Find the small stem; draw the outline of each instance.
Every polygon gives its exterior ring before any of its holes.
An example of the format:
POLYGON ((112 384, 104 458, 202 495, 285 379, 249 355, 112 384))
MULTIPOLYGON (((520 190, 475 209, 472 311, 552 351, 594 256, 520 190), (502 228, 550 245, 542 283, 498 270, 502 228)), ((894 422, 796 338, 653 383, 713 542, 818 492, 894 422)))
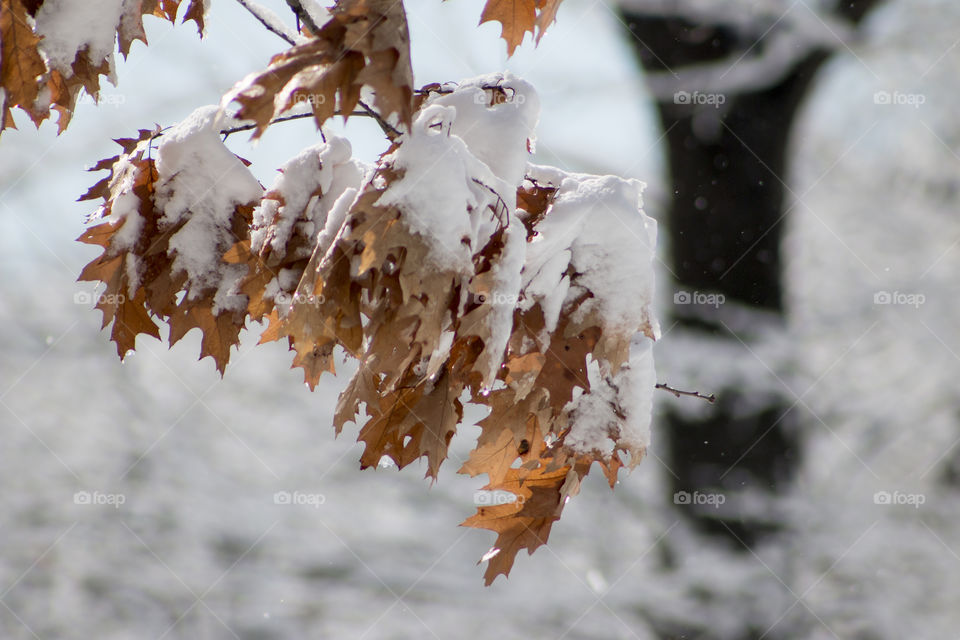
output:
MULTIPOLYGON (((268 123, 270 125, 288 121, 315 117, 312 112, 297 114, 279 117, 272 120, 268 123)), ((218 133, 226 137, 234 133, 251 130, 257 128, 257 124, 252 123, 220 130, 218 133)), ((354 116, 379 118, 379 115, 374 116, 366 111, 354 111, 349 115, 354 116)), ((153 133, 150 137, 151 141, 164 135, 164 132, 170 127, 166 127, 153 133)))
POLYGON ((707 401, 711 403, 715 402, 716 398, 715 394, 705 395, 698 391, 690 391, 680 390, 663 383, 657 383, 654 388, 662 389, 671 393, 676 397, 686 396, 699 398, 707 401))
MULTIPOLYGON (((313 117, 315 115, 311 112, 305 113, 278 117, 271 120, 268 126, 277 123, 301 119, 313 117)), ((254 123, 252 124, 243 125, 221 130, 218 132, 225 138, 234 133, 256 129, 258 125, 254 123)))
POLYGON ((303 6, 300 0, 286 0, 287 4, 301 23, 309 29, 312 35, 316 37, 320 30, 317 24, 303 6))
POLYGON ((509 216, 510 208, 497 191, 477 178, 472 178, 473 182, 485 188, 497 198, 497 207, 494 207, 494 215, 496 216, 501 228, 509 228, 509 216), (499 212, 499 207, 502 206, 503 210, 507 217, 506 225, 504 223, 503 217, 499 212))
POLYGON ((364 111, 366 115, 376 120, 386 136, 391 140, 400 135, 401 135, 401 132, 384 120, 381 115, 374 110, 362 100, 358 100, 358 104, 364 111))

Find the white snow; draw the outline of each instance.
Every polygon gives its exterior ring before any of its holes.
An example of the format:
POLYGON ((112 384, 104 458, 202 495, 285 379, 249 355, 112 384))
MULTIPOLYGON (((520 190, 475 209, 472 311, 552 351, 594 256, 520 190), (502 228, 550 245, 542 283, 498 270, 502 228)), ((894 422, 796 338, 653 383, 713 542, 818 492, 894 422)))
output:
POLYGON ((381 207, 396 206, 403 212, 406 225, 430 244, 432 250, 430 258, 437 268, 465 274, 472 270, 472 255, 481 249, 500 224, 488 207, 498 205, 496 193, 509 204, 516 187, 497 178, 484 163, 475 156, 464 140, 452 132, 451 127, 459 116, 456 107, 435 104, 423 108, 397 150, 383 159, 403 171, 402 177, 392 182, 376 204, 381 207))
POLYGON ((535 129, 539 120, 540 102, 537 92, 530 83, 510 73, 487 74, 459 82, 452 93, 431 95, 426 104, 450 106, 456 108, 456 116, 450 124, 450 133, 462 139, 473 155, 486 164, 492 173, 507 183, 518 186, 523 178, 529 155, 528 144, 535 140, 535 129), (493 92, 489 87, 499 87, 505 95, 493 92), (498 100, 491 105, 491 93, 498 100))
POLYGON ((646 451, 651 439, 650 429, 653 398, 656 381, 652 352, 653 341, 641 334, 634 338, 630 354, 630 361, 615 374, 594 359, 590 359, 587 369, 590 392, 586 393, 579 389, 574 389, 574 397, 565 408, 571 418, 571 429, 563 442, 577 452, 586 454, 598 452, 608 457, 616 447, 628 452, 638 460, 646 451))
POLYGON ((473 256, 503 224, 506 229, 502 259, 493 270, 490 290, 484 292, 493 308, 486 320, 491 335, 484 347, 493 355, 484 374, 484 385, 493 385, 512 328, 513 310, 524 297, 523 309, 540 302, 545 312, 547 331, 552 331, 565 304, 588 288, 594 296, 580 307, 580 313, 597 313, 605 333, 630 336, 648 324, 657 331, 651 308, 653 300, 653 260, 656 244, 656 223, 642 211, 643 182, 613 177, 566 173, 558 169, 528 165, 530 141, 534 139, 540 104, 535 89, 525 81, 509 73, 480 76, 460 83, 448 94, 432 94, 397 150, 383 159, 403 172, 380 197, 378 206, 399 206, 409 227, 428 242, 434 267, 469 275, 473 256), (539 234, 528 246, 524 226, 515 217, 516 191, 528 175, 539 182, 555 184, 559 189, 546 218, 538 225, 539 234), (579 275, 575 291, 565 273, 571 267, 579 275), (500 219, 490 213, 490 204, 499 212, 500 219))
POLYGON ((170 239, 169 250, 174 256, 174 271, 187 273, 186 289, 188 298, 195 298, 215 288, 217 308, 242 309, 245 305, 245 298, 231 293, 230 289, 247 270, 243 265, 227 265, 220 258, 237 240, 231 229, 237 206, 258 202, 263 189, 246 167, 221 141, 219 131, 223 125, 219 107, 212 105, 199 108, 184 120, 164 133, 156 150, 156 167, 159 174, 155 199, 156 206, 163 212, 160 221, 162 228, 183 225, 170 239))
POLYGON ((621 0, 623 6, 640 14, 680 16, 694 24, 717 24, 740 32, 742 48, 736 48, 726 57, 718 60, 684 65, 662 72, 648 72, 647 79, 651 92, 661 100, 670 101, 677 91, 709 93, 736 93, 752 91, 775 85, 800 61, 815 50, 829 50, 847 46, 853 39, 853 29, 846 23, 833 15, 834 3, 827 0, 814 0, 800 3, 787 0, 736 0, 720 3, 709 0, 621 0))
MULTIPOLYGON (((73 304, 76 273, 100 250, 73 242, 92 203, 69 203, 99 177, 78 170, 85 163, 117 152, 109 137, 128 137, 133 127, 174 121, 196 103, 218 101, 221 87, 263 64, 281 43, 232 3, 213 3, 208 39, 198 42, 194 29, 170 29, 120 64, 121 88, 138 99, 123 122, 110 110, 86 109, 62 137, 51 129, 6 131, 0 144, 0 243, 4 251, 0 314, 0 421, 5 431, 0 457, 4 522, 0 570, 7 577, 0 635, 13 638, 82 637, 459 637, 465 621, 483 617, 472 637, 662 637, 667 632, 727 640, 766 634, 766 638, 944 638, 956 636, 960 587, 957 481, 945 477, 957 468, 957 248, 956 78, 958 5, 952 0, 892 0, 858 46, 825 69, 795 130, 794 177, 783 177, 798 195, 822 179, 787 216, 791 229, 786 245, 791 324, 743 326, 720 316, 750 347, 732 340, 696 339, 665 326, 655 353, 663 381, 711 392, 720 385, 796 393, 804 439, 796 451, 804 470, 787 500, 757 500, 780 533, 746 549, 716 543, 690 527, 673 502, 661 415, 666 411, 698 411, 705 403, 657 392, 650 457, 612 492, 594 472, 553 528, 548 549, 519 557, 510 578, 484 590, 475 562, 492 545, 493 535, 454 526, 473 511, 476 482, 443 465, 440 481, 427 490, 416 470, 357 471, 358 448, 349 436, 334 440, 328 427, 343 378, 324 377, 314 394, 304 390, 286 352, 245 335, 239 358, 224 380, 196 363, 197 331, 169 352, 148 340, 121 366, 88 305, 73 304), (876 290, 919 285, 928 301, 919 308, 871 303, 876 290), (871 99, 877 90, 925 93, 924 108, 878 108, 871 99), (873 503, 874 491, 914 491, 919 484, 928 501, 920 508, 873 503), (298 490, 327 496, 320 509, 275 505, 273 492, 298 490), (76 505, 72 494, 81 490, 124 493, 121 508, 76 505), (183 69, 240 40, 249 45, 210 65, 210 74, 184 75, 183 69), (597 572, 608 580, 601 608, 588 588, 597 572)), ((537 49, 525 44, 509 64, 526 59, 544 101, 539 162, 562 161, 593 172, 637 175, 658 189, 657 172, 635 162, 660 136, 629 122, 650 110, 637 91, 634 63, 608 7, 569 0, 537 49)), ((477 3, 408 3, 420 81, 448 80, 504 65, 498 26, 477 27, 477 3)), ((275 128, 277 150, 262 144, 264 184, 313 131, 293 124, 275 128)), ((362 147, 351 132, 356 153, 373 160, 384 142, 377 130, 362 147)), ((731 16, 749 18, 749 3, 706 3, 731 16)), ((467 457, 471 437, 452 441, 451 462, 467 457)))
MULTIPOLYGON (((118 251, 130 250, 139 237, 143 224, 143 219, 139 212, 140 204, 139 198, 133 193, 136 177, 137 169, 127 155, 121 155, 113 167, 113 175, 109 185, 109 192, 118 194, 110 206, 110 211, 105 220, 112 223, 121 223, 120 227, 114 235, 112 241, 113 248, 118 251)), ((132 151, 131 156, 147 152, 147 142, 142 142, 132 151)), ((94 217, 103 217, 106 207, 106 203, 100 205, 94 217)))
POLYGON ((73 76, 72 65, 80 49, 86 49, 90 58, 96 63, 104 59, 110 59, 112 68, 113 53, 118 26, 122 13, 135 3, 131 0, 126 0, 128 7, 124 7, 125 0, 45 0, 36 15, 36 32, 43 37, 38 46, 47 59, 50 66, 69 76, 73 76))
POLYGON ((256 252, 269 240, 273 253, 283 256, 295 225, 301 225, 301 233, 309 237, 315 236, 324 229, 330 209, 346 189, 359 189, 367 169, 366 165, 352 159, 352 149, 349 140, 328 134, 326 143, 321 142, 303 150, 282 167, 270 190, 279 194, 280 199, 265 199, 254 211, 254 231, 251 238, 251 246, 256 252), (305 210, 307 219, 300 219, 305 210), (322 193, 320 197, 313 195, 318 191, 322 193))
POLYGON ((499 261, 495 263, 491 270, 492 280, 487 301, 492 307, 485 321, 490 333, 484 345, 484 351, 497 356, 491 359, 487 370, 480 372, 483 376, 483 385, 487 388, 491 388, 499 370, 504 351, 511 335, 514 311, 520 299, 521 287, 521 273, 526 253, 526 229, 517 219, 505 229, 504 242, 499 261))
POLYGON ((632 334, 649 321, 655 335, 658 330, 651 309, 654 293, 653 262, 656 248, 657 224, 642 211, 643 182, 610 176, 593 176, 581 174, 561 175, 554 169, 531 166, 528 173, 541 184, 553 183, 559 188, 548 215, 537 227, 539 233, 528 246, 523 276, 524 307, 528 308, 539 302, 544 309, 548 331, 553 329, 564 303, 581 294, 582 288, 570 289, 570 283, 565 273, 570 266, 578 275, 578 283, 592 292, 594 296, 580 307, 584 313, 596 312, 602 320, 604 332, 632 334))
POLYGON ((121 222, 120 226, 114 234, 111 241, 111 247, 118 251, 131 249, 141 234, 144 222, 143 217, 139 214, 140 200, 132 191, 125 191, 112 201, 110 218, 121 222))

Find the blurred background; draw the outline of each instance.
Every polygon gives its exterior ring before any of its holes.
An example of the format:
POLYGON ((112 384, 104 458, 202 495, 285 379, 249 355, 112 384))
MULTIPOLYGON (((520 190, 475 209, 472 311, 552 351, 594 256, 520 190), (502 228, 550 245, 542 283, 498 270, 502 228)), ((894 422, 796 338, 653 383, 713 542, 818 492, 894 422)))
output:
MULTIPOLYGON (((647 182, 646 210, 660 222, 658 376, 661 383, 718 394, 717 404, 657 392, 650 455, 611 492, 596 473, 554 527, 549 545, 517 560, 510 578, 485 589, 476 562, 492 544, 494 534, 455 526, 473 512, 473 493, 483 482, 454 474, 480 429, 461 428, 436 485, 421 478, 426 468, 359 470, 355 429, 334 440, 331 415, 351 364, 310 393, 279 342, 255 348, 260 327, 251 328, 222 380, 209 360, 196 363, 200 336, 191 333, 172 351, 142 336, 136 353, 121 365, 77 274, 99 251, 74 242, 92 205, 73 201, 100 177, 83 169, 118 151, 111 139, 179 121, 199 105, 210 104, 286 46, 232 1, 214 1, 203 42, 192 27, 146 20, 150 44, 117 61, 118 85, 81 104, 71 128, 59 138, 49 122, 38 133, 22 115, 0 141, 0 632, 3 638, 689 638, 952 638, 960 624, 960 412, 957 266, 960 262, 960 120, 956 117, 960 66, 960 5, 949 0, 623 0, 567 0, 537 49, 529 41, 508 61, 497 24, 476 28, 482 1, 407 2, 417 84, 452 81, 507 68, 535 83, 543 103, 535 161, 574 171, 632 176, 647 182), (276 504, 276 492, 301 493, 303 504, 276 504)), ((276 167, 318 138, 311 123, 275 125, 254 148, 239 134, 228 141, 268 187, 276 167)), ((360 159, 372 160, 385 148, 381 132, 369 122, 351 121, 346 130, 360 159)), ((262 1, 291 24, 284 1, 262 1)))

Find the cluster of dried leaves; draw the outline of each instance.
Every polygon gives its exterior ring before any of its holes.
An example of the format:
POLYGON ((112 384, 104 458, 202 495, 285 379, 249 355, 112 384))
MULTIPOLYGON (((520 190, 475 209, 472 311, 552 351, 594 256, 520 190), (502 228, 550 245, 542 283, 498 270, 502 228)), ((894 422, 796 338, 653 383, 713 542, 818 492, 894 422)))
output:
MULTIPOLYGON (((11 110, 17 106, 27 113, 36 126, 49 117, 51 108, 57 112, 59 132, 65 130, 71 120, 81 88, 96 100, 100 90, 100 76, 109 76, 111 69, 111 55, 96 58, 85 46, 76 52, 76 56, 69 68, 51 68, 42 52, 42 39, 37 33, 36 19, 44 4, 44 0, 0 0, 0 85, 3 89, 0 106, 0 133, 7 127, 15 128, 11 110)), ((146 43, 142 16, 151 15, 174 22, 182 0, 140 0, 138 11, 123 13, 117 26, 117 39, 119 50, 126 58, 135 39, 146 43)), ((183 21, 193 20, 202 34, 204 27, 203 0, 189 0, 183 21)))
MULTIPOLYGON (((310 102, 319 125, 338 110, 348 115, 357 104, 362 84, 375 87, 380 113, 398 110, 400 120, 409 124, 412 81, 409 60, 408 32, 402 3, 395 0, 353 0, 337 2, 331 10, 333 17, 314 38, 275 57, 268 68, 250 84, 238 86, 234 97, 242 105, 241 116, 257 122, 256 136, 261 135, 271 118, 301 102, 310 102), (260 85, 268 90, 259 94, 249 89, 260 85)), ((68 127, 82 89, 96 100, 100 91, 100 76, 110 76, 112 63, 110 56, 93 56, 87 48, 81 48, 69 68, 52 68, 43 54, 42 38, 37 32, 36 18, 45 0, 0 0, 0 131, 15 126, 11 110, 20 107, 37 126, 49 117, 51 109, 57 112, 59 133, 68 127)), ((513 54, 528 32, 535 33, 537 43, 556 16, 561 0, 487 0, 480 22, 499 21, 509 54, 513 54)), ((135 11, 124 10, 116 27, 118 49, 126 59, 135 40, 147 43, 142 17, 152 15, 175 23, 181 4, 187 5, 181 21, 194 21, 202 37, 204 26, 204 0, 137 0, 135 11)))
POLYGON ((376 110, 381 114, 397 113, 400 121, 409 126, 412 112, 413 83, 409 52, 409 37, 403 4, 394 0, 353 0, 337 3, 331 10, 331 18, 312 39, 274 57, 262 73, 253 75, 242 82, 226 98, 227 102, 237 101, 241 106, 237 117, 257 123, 254 137, 259 137, 273 118, 301 103, 311 106, 318 127, 336 113, 351 114, 359 102, 361 89, 365 85, 374 91, 376 110))
MULTIPOLYGON (((172 225, 165 221, 164 212, 158 201, 158 192, 170 186, 159 181, 160 176, 155 162, 150 156, 152 142, 158 131, 140 130, 138 138, 116 140, 124 152, 101 161, 90 171, 110 170, 110 174, 91 188, 80 200, 104 199, 94 218, 107 220, 87 229, 77 240, 104 247, 103 253, 84 268, 78 280, 103 282, 107 288, 99 295, 96 307, 103 312, 103 328, 112 323, 111 337, 121 358, 134 349, 136 336, 142 333, 160 339, 159 327, 154 319, 164 322, 170 327, 168 340, 171 347, 193 328, 201 329, 203 335, 201 357, 212 356, 221 375, 229 359, 230 348, 238 344, 246 314, 219 308, 215 301, 216 287, 190 287, 187 272, 176 264, 176 252, 170 245, 170 239, 187 223, 186 219, 172 225), (125 207, 135 206, 135 215, 115 216, 113 210, 119 199, 125 207)), ((247 235, 254 202, 236 207, 230 229, 222 229, 220 236, 232 238, 247 235)))
MULTIPOLYGON (((361 467, 376 466, 387 455, 401 468, 426 457, 428 477, 435 479, 463 413, 463 400, 490 408, 476 446, 458 472, 472 476, 488 474, 486 490, 510 492, 515 502, 482 507, 462 524, 498 533, 485 576, 487 584, 509 571, 519 550, 531 552, 546 541, 551 528, 593 464, 598 462, 612 487, 622 466, 637 464, 645 451, 619 445, 610 453, 575 451, 564 442, 573 421, 569 403, 578 395, 591 393, 587 358, 598 361, 608 383, 626 361, 632 332, 607 336, 586 292, 565 304, 554 332, 548 331, 540 304, 513 310, 511 335, 505 349, 491 348, 491 293, 510 225, 522 225, 529 243, 549 213, 558 188, 526 180, 516 193, 498 195, 482 214, 498 224, 482 246, 471 247, 472 267, 467 271, 431 267, 431 245, 413 230, 403 209, 377 203, 404 172, 383 158, 356 195, 336 235, 320 241, 304 202, 294 212, 279 191, 265 191, 258 200, 237 204, 209 250, 242 273, 234 289, 247 300, 245 310, 227 307, 217 302, 217 282, 198 289, 177 262, 171 240, 185 224, 165 218, 161 194, 173 184, 162 179, 151 152, 162 132, 141 130, 137 138, 117 140, 124 151, 92 168, 111 172, 82 197, 102 200, 97 223, 78 240, 103 247, 103 253, 83 270, 80 280, 101 281, 107 286, 97 305, 121 357, 134 348, 138 333, 160 338, 158 321, 168 324, 171 345, 195 327, 203 333, 201 357, 211 356, 222 373, 248 319, 269 322, 260 342, 286 339, 311 389, 324 371, 334 372, 333 355, 338 348, 358 360, 360 367, 341 395, 334 418, 337 434, 351 420, 360 426, 359 440, 365 443, 361 467), (259 205, 277 213, 271 222, 255 224, 253 212, 259 205), (280 219, 297 221, 292 231, 279 234, 280 219)), ((376 115, 395 132, 408 130, 430 87, 414 92, 404 7, 391 0, 341 0, 314 37, 276 56, 265 70, 240 82, 223 102, 239 104, 238 118, 252 122, 257 138, 280 113, 309 102, 318 126, 335 114, 351 115, 364 88, 373 92, 376 115)), ((9 108, 19 105, 37 123, 48 115, 50 105, 61 112, 60 127, 65 127, 80 87, 95 93, 106 63, 79 55, 70 76, 45 67, 30 22, 43 0, 2 0, 4 119, 10 124, 9 108)), ((529 30, 538 39, 553 20, 561 0, 488 0, 481 21, 499 20, 511 54, 529 30)), ((174 20, 179 0, 142 0, 142 13, 174 20)), ((120 50, 126 55, 133 39, 144 39, 139 15, 137 25, 120 30, 120 50)), ((201 1, 191 0, 185 17, 202 25, 201 1)), ((620 426, 615 419, 607 427, 611 441, 618 443, 620 426)), ((640 319, 636 329, 654 337, 648 320, 640 319)), ((579 276, 571 267, 567 273, 575 290, 579 276)), ((324 198, 323 187, 313 184, 313 196, 324 198)), ((611 415, 624 416, 620 406, 611 406, 611 415)), ((405 141, 397 137, 391 151, 405 141)))
MULTIPOLYGON (((177 228, 164 228, 156 203, 157 171, 143 151, 152 134, 144 130, 138 140, 120 140, 125 152, 96 166, 112 173, 84 197, 102 197, 105 216, 118 198, 136 197, 138 211, 145 221, 130 249, 117 251, 112 246, 124 223, 106 221, 88 230, 79 240, 104 246, 104 253, 83 271, 82 280, 102 280, 108 286, 98 303, 122 357, 131 348, 138 333, 160 337, 154 318, 169 323, 171 344, 193 327, 203 331, 202 356, 211 355, 222 372, 247 318, 270 321, 260 342, 286 339, 311 388, 325 371, 334 372, 333 354, 337 347, 358 360, 360 367, 339 398, 334 421, 337 434, 351 420, 361 426, 358 440, 366 444, 360 467, 375 467, 385 455, 401 467, 426 457, 428 477, 435 479, 463 413, 462 399, 490 408, 475 448, 458 472, 471 475, 488 474, 485 490, 509 492, 517 496, 516 502, 482 507, 462 524, 499 533, 486 575, 488 585, 498 575, 508 573, 519 550, 532 551, 545 542, 568 497, 575 495, 592 464, 598 461, 612 486, 623 463, 637 464, 643 450, 614 451, 612 455, 577 453, 564 444, 572 419, 567 406, 578 388, 588 394, 587 357, 592 357, 614 373, 627 360, 630 335, 604 335, 597 314, 581 312, 589 292, 564 307, 554 333, 545 332, 543 311, 539 305, 513 314, 512 333, 504 353, 490 353, 491 280, 504 248, 505 225, 473 254, 473 270, 468 274, 431 268, 430 244, 410 229, 404 211, 376 203, 401 173, 384 161, 354 201, 334 241, 328 244, 295 231, 280 250, 271 242, 252 244, 251 205, 237 208, 233 232, 239 240, 225 253, 223 262, 247 266, 238 289, 248 297, 246 313, 216 313, 212 289, 193 299, 183 294, 186 275, 176 270, 168 244, 177 228), (281 296, 266 293, 281 271, 298 274, 296 286, 281 296), (126 268, 132 254, 140 266, 134 270, 126 268), (496 380, 486 379, 492 361, 496 380), (144 273, 137 282, 130 281, 130 273, 144 273)), ((517 209, 508 213, 489 206, 488 218, 523 225, 528 239, 535 237, 538 224, 548 216, 556 188, 527 183, 516 194, 517 209)), ((282 194, 267 191, 263 200, 282 200, 282 194)), ((610 438, 617 441, 619 425, 609 424, 610 438)), ((567 273, 576 287, 578 273, 567 273)))

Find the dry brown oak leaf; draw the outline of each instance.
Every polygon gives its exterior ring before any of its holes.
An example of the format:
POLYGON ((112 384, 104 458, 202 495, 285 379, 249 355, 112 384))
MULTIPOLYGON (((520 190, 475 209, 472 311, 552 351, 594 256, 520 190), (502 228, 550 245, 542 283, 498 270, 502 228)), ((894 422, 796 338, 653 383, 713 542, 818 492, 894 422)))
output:
POLYGON ((273 57, 265 71, 243 81, 228 94, 224 101, 240 103, 237 117, 257 123, 252 138, 259 138, 274 118, 297 105, 305 104, 311 107, 318 127, 339 112, 346 119, 359 104, 361 87, 368 86, 374 93, 374 105, 380 116, 386 119, 395 113, 401 123, 409 127, 412 115, 413 79, 409 48, 409 35, 402 3, 395 0, 342 0, 332 10, 332 16, 312 39, 273 57))

